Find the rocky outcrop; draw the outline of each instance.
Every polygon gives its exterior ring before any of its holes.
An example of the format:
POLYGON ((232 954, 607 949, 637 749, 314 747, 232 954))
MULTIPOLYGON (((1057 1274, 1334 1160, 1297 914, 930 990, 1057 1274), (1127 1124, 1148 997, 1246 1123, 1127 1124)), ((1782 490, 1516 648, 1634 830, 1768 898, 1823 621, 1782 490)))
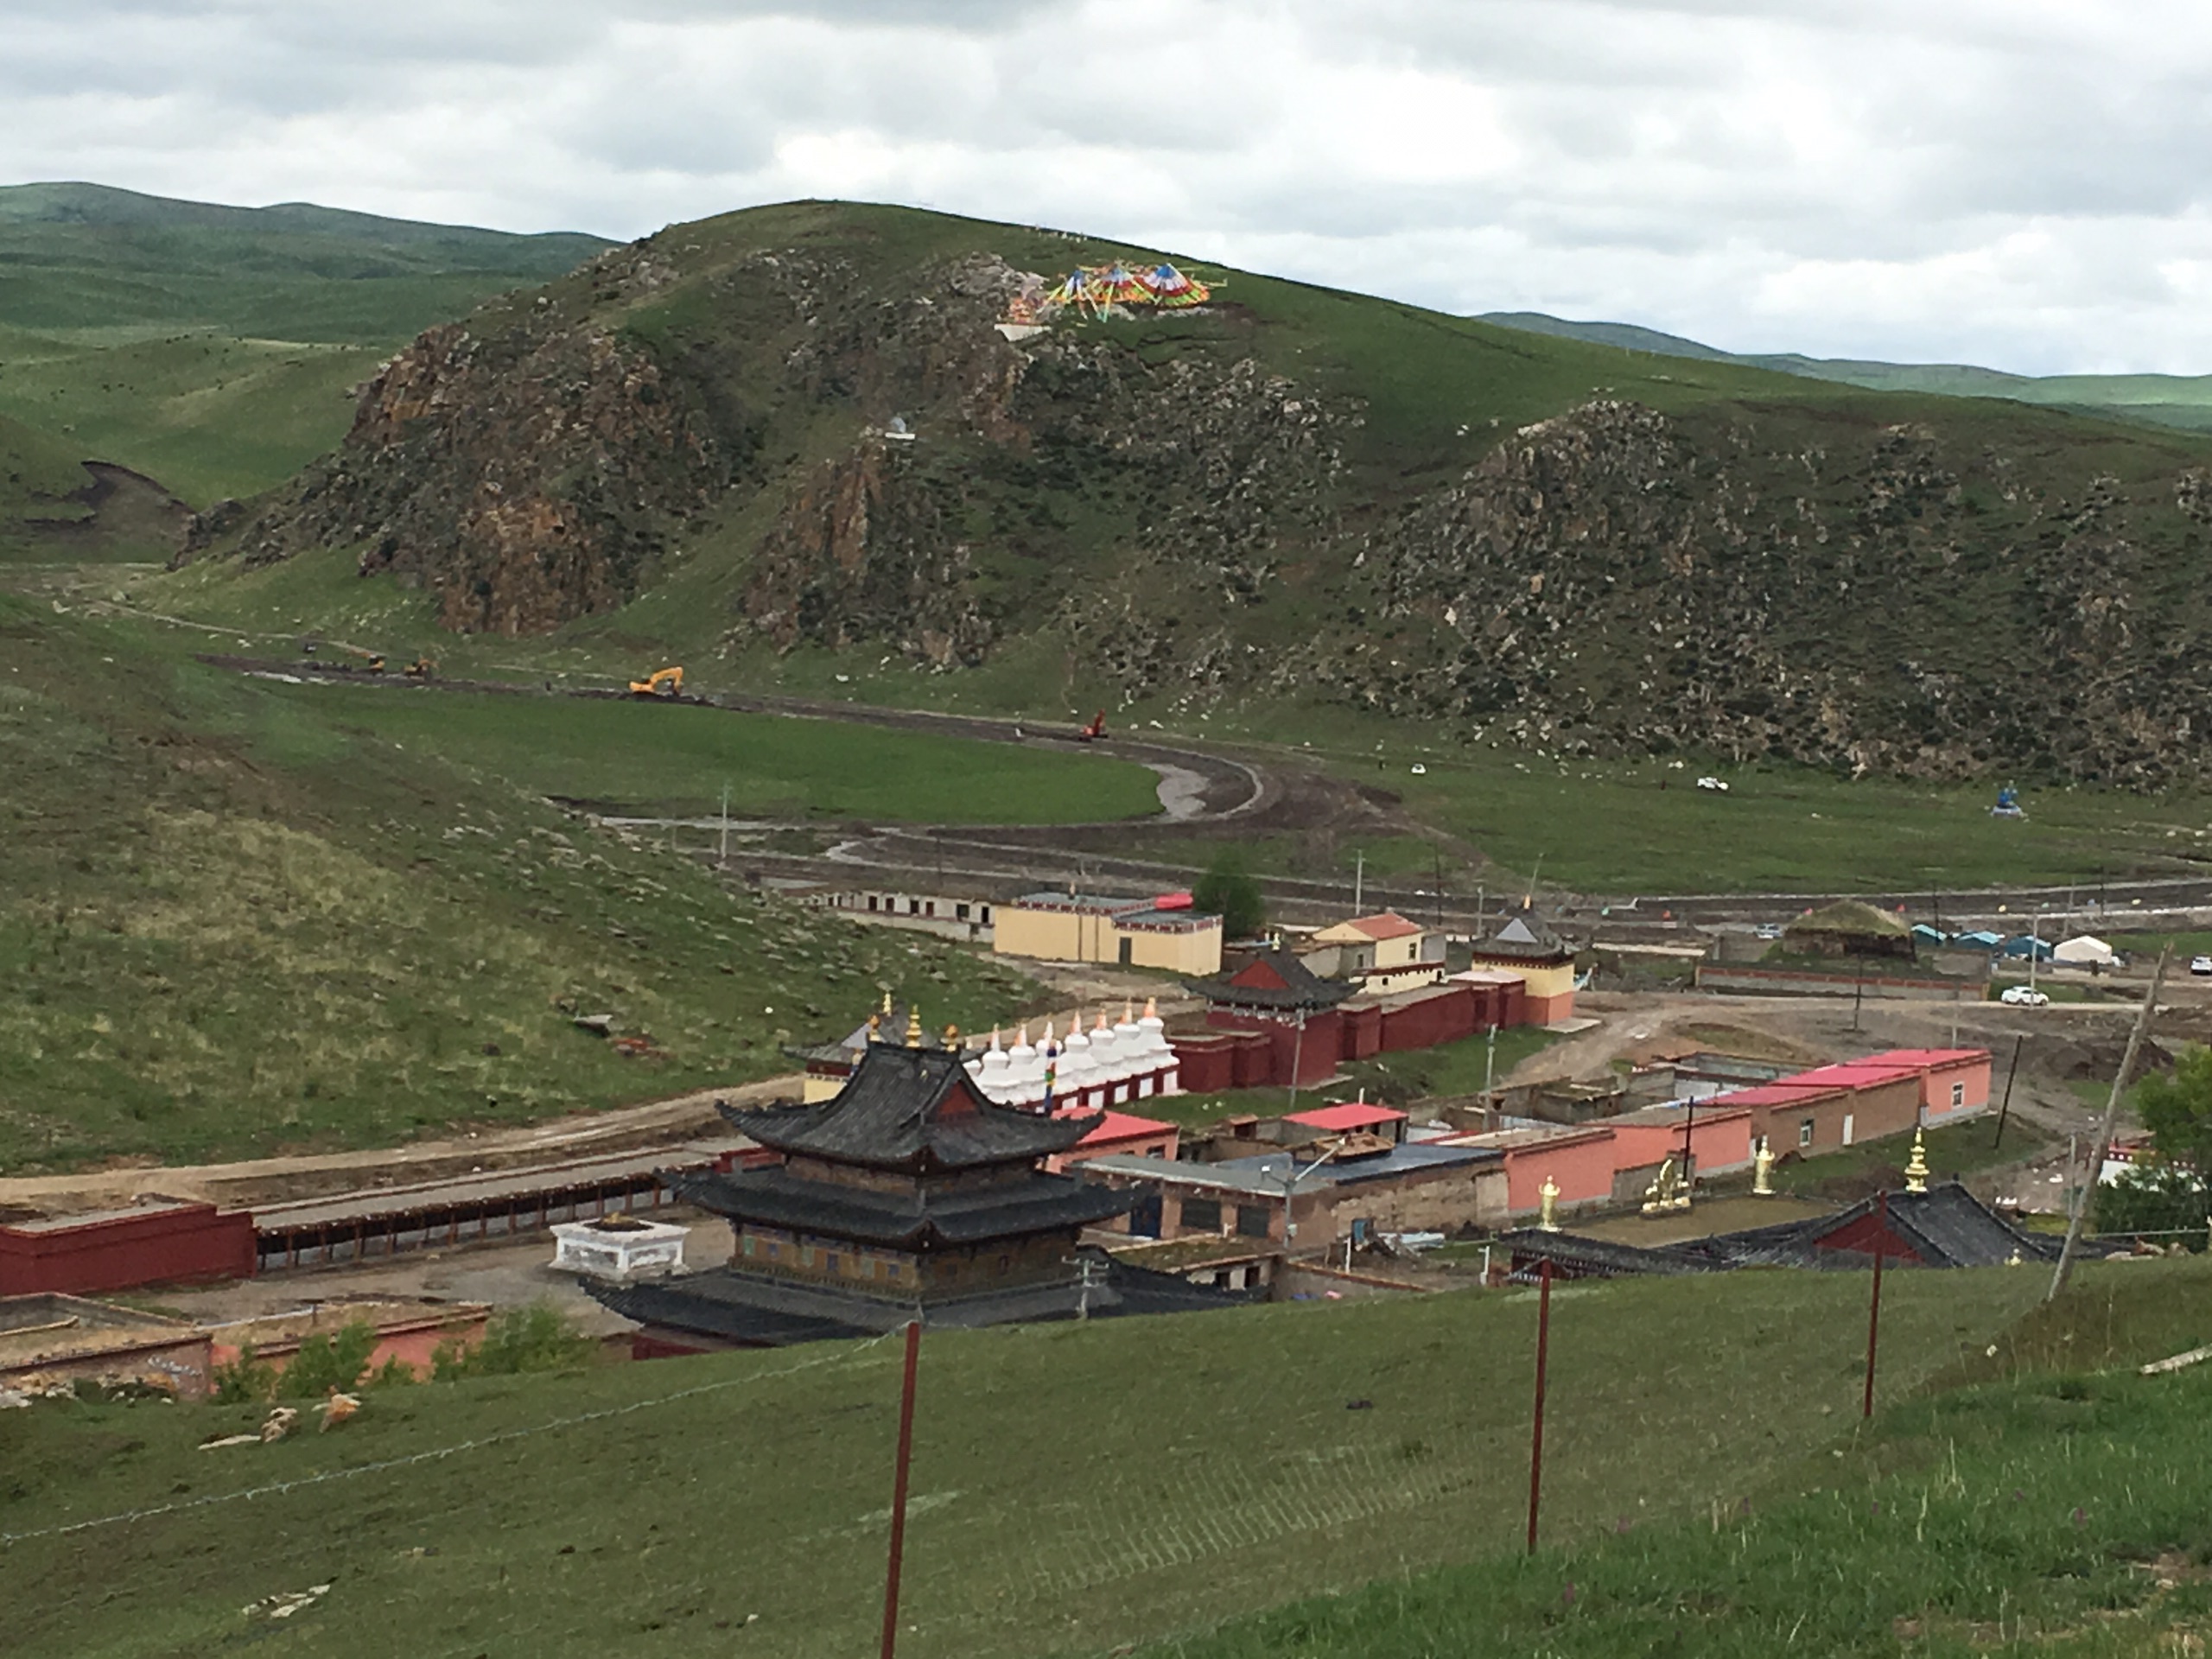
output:
MULTIPOLYGON (((367 384, 346 442, 271 498, 201 515, 186 556, 271 560, 321 548, 435 592, 447 626, 529 634, 620 606, 655 582, 680 550, 731 653, 812 648, 893 653, 949 673, 978 666, 1020 642, 1046 645, 1068 678, 1184 709, 1228 698, 1333 701, 1550 755, 1689 751, 1946 779, 1998 770, 2145 788, 2208 777, 2194 737, 2212 716, 2211 468, 2171 434, 2135 448, 2024 411, 1995 424, 1876 419, 1869 395, 1690 403, 1671 414, 1607 395, 1499 435, 1472 422, 1442 442, 1403 389, 1372 378, 1409 370, 1222 300, 1198 313, 1061 323, 1011 340, 995 325, 1039 279, 993 251, 953 251, 936 227, 901 256, 871 229, 741 247, 682 230, 604 254, 563 283, 423 335, 367 384)), ((1345 305, 1345 338, 1386 325, 1345 305)), ((1480 385, 1421 394, 1480 402, 1480 385)))
POLYGON ((531 634, 620 605, 632 595, 671 528, 713 501, 729 480, 722 449, 695 392, 639 348, 606 332, 525 322, 486 337, 459 323, 430 329, 383 367, 362 391, 356 418, 345 442, 249 518, 231 503, 194 526, 184 557, 202 554, 228 530, 247 563, 266 563, 314 547, 355 550, 361 574, 391 573, 435 592, 442 623, 458 631, 531 634))

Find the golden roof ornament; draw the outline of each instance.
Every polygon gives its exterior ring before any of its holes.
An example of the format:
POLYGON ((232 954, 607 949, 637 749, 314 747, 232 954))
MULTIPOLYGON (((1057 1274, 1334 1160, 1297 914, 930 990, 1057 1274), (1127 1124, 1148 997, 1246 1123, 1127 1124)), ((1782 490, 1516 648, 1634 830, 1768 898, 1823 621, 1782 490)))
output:
POLYGON ((1539 1190, 1540 1205, 1539 1229, 1548 1233, 1560 1231, 1556 1217, 1556 1207, 1562 1191, 1548 1173, 1539 1190))
POLYGON ((906 1046, 917 1049, 922 1046, 923 1032, 919 1018, 918 1006, 911 1007, 905 1039, 906 1046))
POLYGON ((1776 1160, 1767 1137, 1762 1135, 1758 1141, 1754 1157, 1754 1179, 1751 1192, 1757 1196, 1773 1196, 1774 1191, 1770 1180, 1771 1171, 1776 1160))
POLYGON ((1905 1192, 1919 1194, 1927 1192, 1930 1170, 1926 1160, 1923 1130, 1916 1128, 1909 1162, 1905 1167, 1905 1192))
POLYGON ((961 1031, 957 1024, 949 1023, 944 1027, 942 1043, 946 1049, 957 1051, 961 1047, 961 1031))

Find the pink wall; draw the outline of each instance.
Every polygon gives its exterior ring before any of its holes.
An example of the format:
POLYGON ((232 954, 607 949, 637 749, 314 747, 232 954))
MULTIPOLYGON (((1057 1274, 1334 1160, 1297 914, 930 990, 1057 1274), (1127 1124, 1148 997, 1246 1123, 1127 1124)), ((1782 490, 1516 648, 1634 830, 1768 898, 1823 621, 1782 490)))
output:
MULTIPOLYGON (((1751 1162, 1753 1114, 1745 1108, 1729 1111, 1700 1111, 1693 1115, 1689 1133, 1697 1168, 1703 1175, 1745 1166, 1751 1162)), ((1657 1165, 1669 1157, 1680 1155, 1684 1140, 1682 1123, 1640 1123, 1615 1121, 1611 1125, 1618 1148, 1615 1168, 1624 1170, 1657 1165)))
POLYGON ((1611 1194, 1617 1151, 1611 1128, 1600 1128, 1558 1135, 1538 1141, 1503 1148, 1508 1182, 1508 1209, 1516 1213, 1537 1211, 1541 1205, 1541 1189, 1548 1175, 1560 1189, 1559 1204, 1567 1205, 1607 1199, 1611 1194))

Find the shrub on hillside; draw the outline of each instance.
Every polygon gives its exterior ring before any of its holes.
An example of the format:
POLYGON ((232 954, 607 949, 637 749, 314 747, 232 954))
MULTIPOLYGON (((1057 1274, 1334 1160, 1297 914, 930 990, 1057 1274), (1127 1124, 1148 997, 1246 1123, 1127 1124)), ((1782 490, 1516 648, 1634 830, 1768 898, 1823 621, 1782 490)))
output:
POLYGON ((2161 1162, 2132 1166, 2096 1190, 2093 1211, 2096 1230, 2101 1233, 2177 1234, 2192 1250, 2206 1248, 2209 1215, 2212 1215, 2212 1198, 2202 1177, 2191 1169, 2161 1162))
POLYGON ((598 1346, 594 1339, 577 1331, 566 1317, 548 1303, 540 1300, 493 1318, 481 1341, 471 1348, 454 1340, 440 1344, 432 1357, 435 1380, 561 1370, 588 1363, 598 1346))

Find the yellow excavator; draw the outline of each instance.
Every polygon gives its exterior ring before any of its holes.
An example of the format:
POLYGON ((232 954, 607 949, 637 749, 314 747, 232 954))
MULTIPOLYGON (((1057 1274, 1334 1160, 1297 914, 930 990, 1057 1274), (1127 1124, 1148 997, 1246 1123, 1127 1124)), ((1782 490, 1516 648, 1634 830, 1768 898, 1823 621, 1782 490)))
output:
POLYGON ((428 680, 435 675, 436 664, 433 659, 423 654, 404 667, 404 673, 407 677, 418 680, 428 680))
POLYGON ((681 693, 684 672, 681 666, 668 666, 654 672, 643 681, 633 680, 629 683, 629 690, 632 694, 642 696, 675 696, 681 693))

